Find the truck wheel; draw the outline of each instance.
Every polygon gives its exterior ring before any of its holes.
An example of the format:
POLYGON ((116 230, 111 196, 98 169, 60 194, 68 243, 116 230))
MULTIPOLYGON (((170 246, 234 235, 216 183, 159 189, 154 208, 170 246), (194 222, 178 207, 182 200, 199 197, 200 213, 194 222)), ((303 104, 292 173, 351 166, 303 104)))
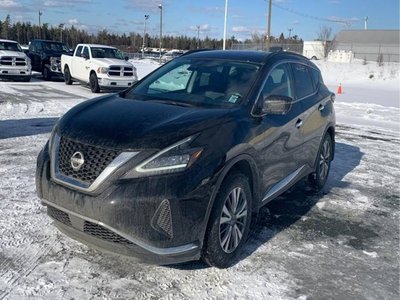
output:
POLYGON ((72 80, 70 72, 68 66, 66 66, 64 72, 64 80, 66 85, 70 85, 72 84, 72 80))
POLYGON ((100 89, 98 84, 98 80, 96 75, 95 73, 91 73, 90 76, 89 80, 90 86, 91 91, 94 93, 99 93, 100 89))
POLYGON ((43 70, 42 73, 43 79, 47 81, 51 79, 51 73, 49 69, 50 68, 44 67, 43 66, 43 70))
POLYGON ((225 179, 218 193, 210 218, 205 237, 202 258, 208 265, 220 268, 227 268, 234 264, 239 256, 248 236, 250 228, 252 213, 252 198, 248 178, 244 175, 240 173, 234 173, 225 179))

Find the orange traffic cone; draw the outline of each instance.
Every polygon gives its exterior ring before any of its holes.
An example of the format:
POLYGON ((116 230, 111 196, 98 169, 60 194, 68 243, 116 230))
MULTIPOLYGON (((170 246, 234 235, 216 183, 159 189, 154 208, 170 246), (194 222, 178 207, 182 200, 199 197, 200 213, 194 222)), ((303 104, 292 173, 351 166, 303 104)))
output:
POLYGON ((338 95, 342 94, 342 87, 341 82, 338 87, 337 92, 338 95))

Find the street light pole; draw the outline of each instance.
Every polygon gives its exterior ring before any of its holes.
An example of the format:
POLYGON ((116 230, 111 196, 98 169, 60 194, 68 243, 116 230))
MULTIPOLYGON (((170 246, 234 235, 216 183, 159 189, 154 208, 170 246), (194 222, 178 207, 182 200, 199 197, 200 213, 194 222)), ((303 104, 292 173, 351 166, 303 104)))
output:
POLYGON ((146 22, 149 18, 149 15, 144 15, 144 32, 143 37, 142 52, 142 59, 144 56, 145 43, 146 33, 146 22))
POLYGON ((224 23, 224 27, 223 44, 223 50, 226 50, 226 44, 227 28, 227 21, 228 5, 228 0, 225 0, 225 10, 224 23))
POLYGON ((271 20, 271 16, 272 0, 269 0, 268 9, 268 13, 267 28, 266 45, 267 51, 269 51, 270 47, 270 38, 271 20))
POLYGON ((158 6, 160 10, 160 42, 159 47, 160 45, 159 54, 159 58, 161 64, 162 48, 162 25, 163 9, 162 4, 159 4, 158 6))
POLYGON ((39 10, 38 14, 39 16, 39 39, 43 38, 42 37, 41 30, 41 15, 44 13, 39 10))

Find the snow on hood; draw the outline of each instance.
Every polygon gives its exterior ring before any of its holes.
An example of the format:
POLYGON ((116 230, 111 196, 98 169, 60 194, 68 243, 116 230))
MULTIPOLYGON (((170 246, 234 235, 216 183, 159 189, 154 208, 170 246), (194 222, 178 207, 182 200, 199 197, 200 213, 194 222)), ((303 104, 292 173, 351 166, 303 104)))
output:
POLYGON ((0 50, 0 56, 7 56, 18 57, 25 58, 27 57, 25 53, 23 52, 14 51, 4 50, 0 50))
POLYGON ((132 65, 131 63, 121 59, 103 58, 94 58, 91 60, 100 66, 104 67, 108 67, 112 65, 124 66, 129 67, 133 67, 133 63, 132 65))

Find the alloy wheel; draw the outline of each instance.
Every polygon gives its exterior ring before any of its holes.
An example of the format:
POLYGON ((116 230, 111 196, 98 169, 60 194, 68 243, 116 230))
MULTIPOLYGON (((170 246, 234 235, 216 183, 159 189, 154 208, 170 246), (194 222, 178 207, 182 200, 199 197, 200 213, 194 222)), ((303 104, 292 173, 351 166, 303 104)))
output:
POLYGON ((319 168, 319 176, 321 180, 325 180, 328 174, 331 158, 331 148, 330 141, 329 139, 325 139, 320 153, 319 168))
POLYGON ((226 198, 223 207, 220 218, 219 227, 219 231, 220 245, 225 253, 232 253, 237 248, 239 244, 242 239, 246 226, 248 210, 248 205, 245 192, 239 187, 235 187, 229 194, 226 198))

